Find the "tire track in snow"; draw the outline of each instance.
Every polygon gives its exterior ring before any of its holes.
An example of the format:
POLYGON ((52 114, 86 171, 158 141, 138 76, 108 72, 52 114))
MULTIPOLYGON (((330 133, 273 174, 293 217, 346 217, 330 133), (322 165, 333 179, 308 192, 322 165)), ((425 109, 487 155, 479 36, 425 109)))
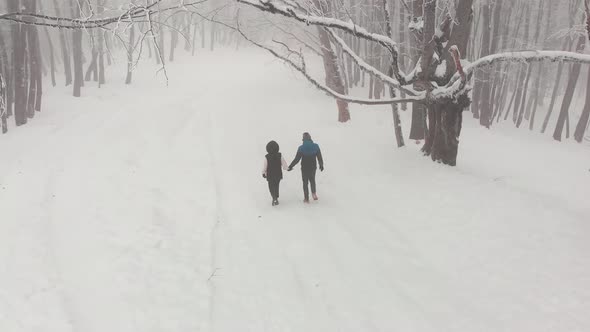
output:
POLYGON ((212 143, 213 142, 211 129, 213 125, 210 108, 206 107, 206 110, 202 111, 205 115, 201 125, 201 129, 204 133, 206 140, 207 152, 211 176, 213 181, 215 194, 215 203, 214 207, 215 213, 215 220, 210 232, 210 274, 207 282, 209 289, 209 313, 208 317, 209 323, 207 331, 216 331, 217 329, 215 322, 215 312, 217 303, 216 298, 217 297, 215 279, 219 277, 223 272, 223 267, 218 266, 218 246, 220 239, 220 226, 226 219, 225 209, 216 158, 212 143))

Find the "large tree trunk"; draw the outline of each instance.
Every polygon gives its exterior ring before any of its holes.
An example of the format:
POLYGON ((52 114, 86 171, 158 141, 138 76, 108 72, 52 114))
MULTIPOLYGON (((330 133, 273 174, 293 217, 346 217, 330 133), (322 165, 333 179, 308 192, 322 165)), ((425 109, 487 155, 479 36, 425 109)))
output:
MULTIPOLYGON (((466 93, 449 100, 441 100, 437 104, 429 106, 428 113, 429 122, 427 138, 422 151, 436 161, 452 166, 456 165, 459 141, 462 125, 462 112, 469 107, 470 100, 466 93)), ((474 0, 459 0, 455 22, 447 46, 447 50, 443 51, 447 64, 447 80, 458 70, 455 61, 449 61, 448 48, 454 45, 460 51, 466 51, 473 18, 472 6, 474 0)), ((436 7, 436 1, 432 0, 425 4, 424 10, 425 18, 424 40, 432 40, 435 31, 434 26, 436 7)), ((430 63, 432 52, 429 45, 425 45, 424 58, 428 60, 421 64, 430 63)), ((460 53, 463 58, 465 53, 460 53)))
MULTIPOLYGON (((326 77, 326 83, 328 87, 341 94, 345 94, 345 88, 344 84, 337 61, 337 57, 330 41, 329 35, 323 27, 318 27, 319 38, 322 50, 323 60, 326 77)), ((338 122, 346 122, 351 119, 347 101, 337 100, 338 114, 338 122)), ((314 5, 324 13, 328 13, 328 9, 322 4, 320 4, 319 0, 314 0, 314 5)))

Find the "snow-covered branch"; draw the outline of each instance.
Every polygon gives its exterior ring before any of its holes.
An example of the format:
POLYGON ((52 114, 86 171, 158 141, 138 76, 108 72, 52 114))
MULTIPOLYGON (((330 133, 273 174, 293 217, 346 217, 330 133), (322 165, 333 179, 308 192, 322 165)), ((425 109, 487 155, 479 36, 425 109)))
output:
MULTIPOLYGON (((299 53, 299 59, 301 59, 301 64, 296 63, 287 57, 280 54, 273 49, 257 42, 248 37, 238 26, 236 29, 242 36, 245 39, 252 44, 267 51, 297 71, 302 75, 314 86, 321 91, 325 92, 329 96, 339 100, 345 101, 351 103, 367 105, 388 105, 397 103, 414 102, 425 102, 425 97, 417 97, 413 96, 405 98, 381 99, 381 100, 357 98, 339 93, 321 83, 314 78, 307 72, 303 55, 299 53)), ((291 50, 290 53, 295 52, 291 50)))
MULTIPOLYGON (((331 37, 334 42, 339 45, 343 52, 348 55, 357 66, 362 70, 378 78, 388 85, 392 86, 405 92, 411 96, 419 96, 424 94, 417 91, 410 87, 405 87, 398 81, 394 78, 390 77, 368 63, 358 55, 347 45, 345 41, 340 38, 332 29, 328 28, 326 29, 331 37)), ((407 81, 403 85, 408 84, 409 80, 405 80, 407 81)), ((405 78, 411 78, 410 76, 405 78)))
MULTIPOLYGON (((483 57, 469 64, 465 65, 463 69, 468 81, 476 69, 492 65, 499 62, 539 62, 543 61, 558 62, 568 62, 590 64, 590 55, 564 51, 548 51, 533 50, 529 51, 523 51, 499 53, 483 57)), ((432 97, 435 98, 446 96, 454 95, 462 89, 461 84, 461 77, 460 73, 456 73, 446 87, 442 88, 438 88, 433 91, 432 97)))
POLYGON ((277 4, 274 0, 236 0, 239 2, 256 8, 260 10, 274 14, 279 14, 296 20, 309 25, 322 26, 328 28, 334 28, 342 30, 361 38, 375 42, 380 44, 388 49, 397 49, 397 43, 390 38, 384 35, 370 32, 366 29, 351 22, 346 22, 338 19, 314 15, 304 12, 299 8, 292 5, 277 4))
POLYGON ((188 2, 180 1, 178 4, 165 7, 160 6, 164 0, 156 0, 152 3, 143 6, 131 4, 130 8, 117 15, 93 19, 91 17, 85 18, 78 18, 60 17, 27 12, 17 12, 2 14, 0 16, 0 20, 10 21, 23 24, 43 26, 67 29, 105 29, 111 25, 119 25, 123 22, 128 23, 137 23, 143 20, 149 20, 151 16, 168 11, 180 9, 184 9, 188 6, 192 6, 206 2, 207 0, 201 0, 188 2))

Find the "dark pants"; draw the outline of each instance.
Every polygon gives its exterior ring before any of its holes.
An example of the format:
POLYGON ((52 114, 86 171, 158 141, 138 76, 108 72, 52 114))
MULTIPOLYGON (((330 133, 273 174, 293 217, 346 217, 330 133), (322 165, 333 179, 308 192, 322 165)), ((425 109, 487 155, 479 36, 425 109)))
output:
POLYGON ((268 179, 268 182, 269 190, 273 200, 275 200, 279 198, 279 186, 281 179, 268 179))
POLYGON ((316 180, 315 182, 316 169, 302 169, 302 175, 303 185, 304 197, 307 201, 309 199, 309 195, 308 182, 311 186, 311 190, 312 194, 316 194, 316 180))

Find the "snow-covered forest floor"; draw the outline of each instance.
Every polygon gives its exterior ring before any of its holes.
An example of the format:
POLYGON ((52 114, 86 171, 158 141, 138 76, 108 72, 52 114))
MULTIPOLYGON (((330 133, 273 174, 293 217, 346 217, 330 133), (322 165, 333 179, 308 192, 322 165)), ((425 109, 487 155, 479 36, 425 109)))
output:
MULTIPOLYGON (((590 331, 590 144, 556 143, 549 137, 504 125, 488 132, 466 115, 457 168, 431 163, 411 141, 405 149, 396 149, 389 108, 352 107, 352 123, 338 124, 335 102, 313 89, 295 73, 263 52, 226 50, 182 58, 168 66, 170 86, 165 88, 154 64, 141 63, 130 86, 123 85, 123 69, 100 90, 90 83, 79 100, 71 97, 70 87, 47 88, 43 111, 27 126, 9 131, 0 141, 0 331, 119 332, 260 331, 590 331), (294 155, 303 131, 309 131, 322 148, 327 169, 318 175, 319 203, 303 206, 299 170, 287 174, 281 186, 281 206, 273 209, 261 171, 266 141, 276 139, 289 162, 294 155)), ((410 113, 402 114, 407 135, 410 113)))

